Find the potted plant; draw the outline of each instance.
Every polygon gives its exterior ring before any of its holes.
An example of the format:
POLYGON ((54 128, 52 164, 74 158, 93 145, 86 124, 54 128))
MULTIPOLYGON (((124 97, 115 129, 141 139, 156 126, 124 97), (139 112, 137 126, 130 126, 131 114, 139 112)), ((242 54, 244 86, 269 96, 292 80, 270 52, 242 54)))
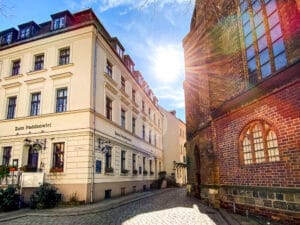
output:
POLYGON ((106 169, 105 167, 105 172, 108 173, 113 173, 114 171, 115 170, 111 167, 107 167, 106 169))
POLYGON ((145 169, 143 172, 143 175, 147 175, 148 173, 147 169, 146 171, 145 169))
POLYGON ((150 171, 150 174, 151 176, 155 174, 154 173, 153 171, 150 171))

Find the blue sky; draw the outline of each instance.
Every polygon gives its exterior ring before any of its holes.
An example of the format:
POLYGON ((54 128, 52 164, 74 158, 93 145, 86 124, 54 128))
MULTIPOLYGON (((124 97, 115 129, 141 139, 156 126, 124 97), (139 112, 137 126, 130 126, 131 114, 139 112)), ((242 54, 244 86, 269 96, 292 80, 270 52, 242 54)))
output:
POLYGON ((194 5, 194 0, 42 0, 0 0, 0 8, 4 9, 0 14, 0 30, 4 30, 32 20, 38 23, 49 21, 51 14, 68 9, 73 13, 88 8, 92 8, 102 23, 111 35, 118 38, 135 63, 135 70, 139 69, 159 100, 159 104, 168 110, 176 110, 179 118, 185 121, 183 85, 184 75, 184 62, 182 44, 182 40, 188 32, 194 5))

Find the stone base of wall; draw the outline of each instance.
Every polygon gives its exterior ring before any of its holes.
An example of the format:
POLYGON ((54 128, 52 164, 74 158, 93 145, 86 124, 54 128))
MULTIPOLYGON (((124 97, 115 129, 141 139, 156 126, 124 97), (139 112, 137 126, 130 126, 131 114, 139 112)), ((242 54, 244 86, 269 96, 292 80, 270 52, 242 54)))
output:
POLYGON ((136 192, 139 192, 150 189, 150 185, 155 181, 151 180, 145 180, 143 181, 133 181, 121 182, 101 183, 95 184, 94 189, 94 200, 95 202, 100 201, 105 199, 105 190, 111 190, 111 197, 116 197, 129 194, 136 192))
MULTIPOLYGON (((105 190, 111 190, 111 197, 116 197, 146 190, 149 190, 154 180, 146 180, 144 181, 136 181, 118 182, 96 183, 94 185, 93 202, 101 201, 105 199, 105 190)), ((66 202, 70 201, 70 198, 76 194, 77 200, 89 203, 91 197, 90 190, 90 184, 51 184, 58 189, 58 193, 62 194, 62 201, 66 202)), ((23 199, 25 203, 29 203, 30 197, 37 188, 23 188, 22 193, 23 199)))
POLYGON ((212 186, 206 185, 201 187, 201 199, 208 204, 216 208, 220 207, 226 208, 234 212, 246 215, 258 215, 270 218, 274 220, 294 224, 300 224, 300 189, 284 188, 262 187, 234 186, 212 186))

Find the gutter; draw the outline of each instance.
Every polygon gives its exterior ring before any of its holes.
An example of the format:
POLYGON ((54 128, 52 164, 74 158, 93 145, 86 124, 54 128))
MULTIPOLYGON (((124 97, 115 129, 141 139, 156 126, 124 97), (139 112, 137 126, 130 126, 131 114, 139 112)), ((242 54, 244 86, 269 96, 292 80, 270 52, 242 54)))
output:
POLYGON ((91 177, 90 196, 90 203, 93 203, 94 187, 95 166, 95 146, 96 136, 95 138, 96 130, 96 107, 96 99, 95 101, 96 95, 96 87, 97 65, 97 34, 95 34, 95 39, 93 45, 94 52, 93 54, 94 58, 93 63, 93 90, 92 88, 93 94, 93 134, 92 153, 92 164, 91 169, 92 169, 91 173, 91 177))

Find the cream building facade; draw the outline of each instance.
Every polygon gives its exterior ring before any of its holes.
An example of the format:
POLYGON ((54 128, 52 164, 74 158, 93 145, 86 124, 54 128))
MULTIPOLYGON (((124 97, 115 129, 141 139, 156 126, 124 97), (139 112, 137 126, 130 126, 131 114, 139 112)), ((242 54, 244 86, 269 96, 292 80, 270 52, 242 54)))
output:
POLYGON ((68 10, 51 15, 51 21, 39 25, 32 22, 20 25, 18 31, 14 28, 1 32, 0 65, 0 164, 13 165, 18 169, 15 174, 23 173, 22 178, 27 180, 27 184, 24 183, 23 193, 30 192, 30 179, 40 179, 56 186, 66 202, 75 192, 79 199, 90 202, 121 195, 149 188, 159 171, 163 170, 162 131, 162 115, 158 107, 158 101, 140 73, 134 70, 134 64, 130 57, 124 54, 124 48, 117 38, 113 39, 90 9, 72 14, 68 10))
POLYGON ((177 184, 181 186, 187 184, 187 166, 186 149, 185 145, 186 141, 186 133, 185 135, 186 128, 185 123, 176 117, 176 111, 168 111, 161 107, 160 108, 163 115, 163 138, 164 160, 164 164, 167 175, 175 178, 177 184))

